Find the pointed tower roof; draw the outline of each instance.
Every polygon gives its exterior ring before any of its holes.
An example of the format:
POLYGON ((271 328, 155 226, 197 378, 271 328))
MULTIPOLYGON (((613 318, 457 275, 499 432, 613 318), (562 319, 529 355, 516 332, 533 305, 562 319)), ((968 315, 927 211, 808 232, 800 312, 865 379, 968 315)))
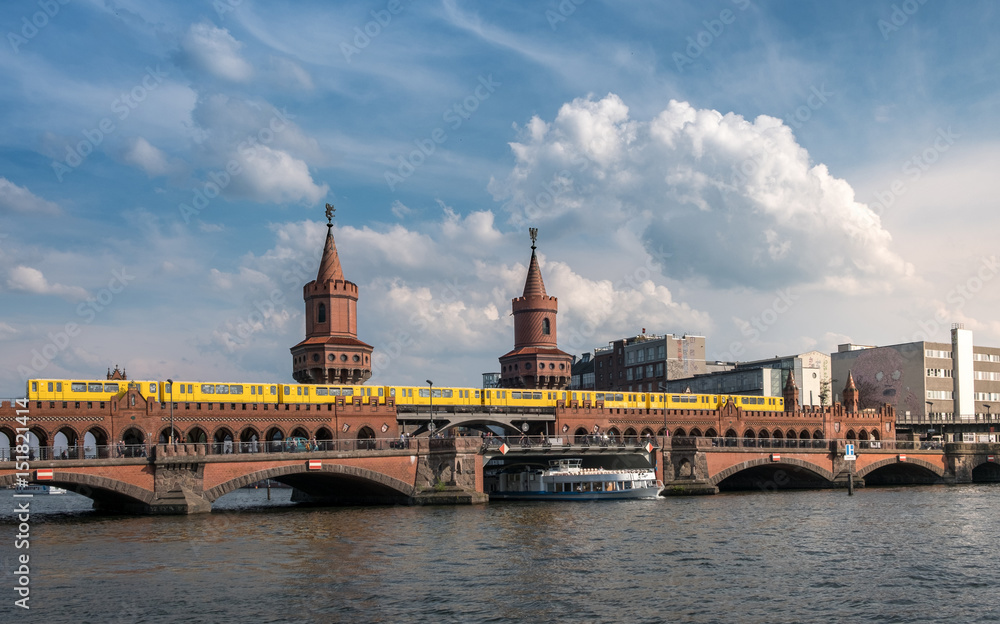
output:
POLYGON ((790 370, 788 377, 786 381, 785 388, 787 390, 792 390, 797 389, 797 387, 794 376, 794 371, 790 370))
POLYGON ((336 281, 345 281, 345 279, 339 259, 332 231, 332 220, 334 209, 332 205, 327 204, 328 231, 326 239, 322 258, 317 276, 317 283, 321 284, 331 280, 336 281))
POLYGON ((536 255, 536 247, 535 243, 537 235, 537 228, 529 228, 532 241, 532 253, 523 292, 522 297, 526 298, 535 297, 545 297, 546 293, 542 277, 536 255))
POLYGON ((856 387, 851 371, 849 371, 848 379, 845 386, 845 389, 851 388, 852 389, 856 389, 856 387))

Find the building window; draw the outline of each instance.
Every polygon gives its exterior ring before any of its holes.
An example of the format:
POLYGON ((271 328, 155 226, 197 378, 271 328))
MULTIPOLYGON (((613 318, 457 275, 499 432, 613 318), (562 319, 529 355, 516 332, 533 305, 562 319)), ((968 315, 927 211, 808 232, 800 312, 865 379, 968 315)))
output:
POLYGON ((542 324, 542 331, 543 335, 548 335, 551 333, 550 330, 550 321, 548 318, 544 318, 542 324))
POLYGON ((324 303, 319 303, 318 307, 317 322, 320 323, 326 323, 326 307, 324 303))

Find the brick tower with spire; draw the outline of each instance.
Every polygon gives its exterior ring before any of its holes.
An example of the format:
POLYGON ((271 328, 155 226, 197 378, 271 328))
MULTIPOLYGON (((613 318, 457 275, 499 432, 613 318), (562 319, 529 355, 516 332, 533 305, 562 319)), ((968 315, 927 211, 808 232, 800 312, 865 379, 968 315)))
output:
POLYGON ((508 388, 537 388, 562 389, 568 386, 571 376, 572 356, 558 349, 556 319, 558 308, 557 299, 546 294, 536 255, 537 228, 529 228, 532 253, 522 296, 512 300, 512 311, 514 318, 514 349, 499 358, 501 367, 500 386, 508 388))
POLYGON ((847 413, 856 413, 858 410, 859 399, 857 389, 851 372, 849 371, 847 382, 842 392, 842 403, 847 413))
POLYGON ((783 389, 784 411, 789 412, 798 410, 799 405, 799 390, 796 384, 794 376, 794 371, 789 370, 789 374, 783 389))
POLYGON ((371 357, 373 347, 357 339, 357 315, 358 285, 345 279, 332 232, 333 205, 327 204, 328 231, 317 278, 304 286, 303 294, 305 305, 305 339, 290 349, 293 359, 293 377, 298 383, 315 384, 364 384, 371 376, 371 357))

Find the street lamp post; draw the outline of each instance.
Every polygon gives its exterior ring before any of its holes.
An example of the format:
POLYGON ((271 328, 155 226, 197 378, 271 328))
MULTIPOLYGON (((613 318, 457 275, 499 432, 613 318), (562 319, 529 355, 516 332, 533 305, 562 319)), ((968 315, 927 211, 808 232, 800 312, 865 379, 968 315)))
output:
POLYGON ((987 422, 991 421, 991 414, 990 416, 991 405, 989 404, 985 404, 984 402, 983 406, 985 407, 987 411, 986 420, 987 422))
POLYGON ((170 415, 170 433, 168 441, 168 444, 173 445, 174 435, 173 408, 172 393, 172 389, 173 383, 172 379, 168 379, 167 381, 169 385, 169 397, 170 401, 169 405, 170 415))
POLYGON ((433 407, 433 383, 430 379, 425 381, 429 384, 429 395, 430 405, 429 409, 430 413, 430 422, 428 428, 432 435, 435 429, 433 407))

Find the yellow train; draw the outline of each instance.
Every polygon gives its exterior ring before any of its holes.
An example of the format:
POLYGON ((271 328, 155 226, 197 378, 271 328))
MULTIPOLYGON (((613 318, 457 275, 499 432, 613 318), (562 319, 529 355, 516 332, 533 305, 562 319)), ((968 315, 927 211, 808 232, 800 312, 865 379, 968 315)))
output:
POLYGON ((345 402, 383 405, 390 403, 400 406, 427 406, 431 404, 461 408, 479 407, 496 409, 551 408, 558 405, 631 409, 718 409, 731 401, 746 411, 784 411, 784 400, 780 397, 769 397, 711 394, 684 394, 563 390, 524 390, 504 388, 492 389, 442 387, 429 388, 425 386, 333 385, 176 381, 172 384, 162 381, 47 380, 28 380, 27 395, 29 400, 56 401, 106 400, 124 393, 129 385, 136 385, 145 398, 163 403, 175 402, 217 402, 311 404, 334 403, 341 399, 345 402))

